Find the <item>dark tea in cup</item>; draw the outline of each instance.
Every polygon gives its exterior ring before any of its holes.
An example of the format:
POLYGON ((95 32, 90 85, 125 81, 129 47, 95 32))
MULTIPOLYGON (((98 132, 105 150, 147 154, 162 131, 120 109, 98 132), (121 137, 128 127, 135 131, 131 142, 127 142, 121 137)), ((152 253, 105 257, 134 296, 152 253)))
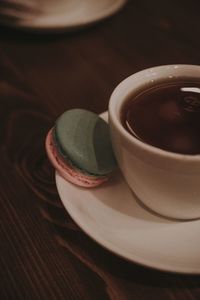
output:
POLYGON ((158 148, 172 152, 184 154, 200 154, 200 82, 189 80, 191 81, 180 80, 177 82, 161 83, 157 85, 132 96, 124 104, 121 111, 121 120, 124 127, 131 135, 144 142, 158 148))

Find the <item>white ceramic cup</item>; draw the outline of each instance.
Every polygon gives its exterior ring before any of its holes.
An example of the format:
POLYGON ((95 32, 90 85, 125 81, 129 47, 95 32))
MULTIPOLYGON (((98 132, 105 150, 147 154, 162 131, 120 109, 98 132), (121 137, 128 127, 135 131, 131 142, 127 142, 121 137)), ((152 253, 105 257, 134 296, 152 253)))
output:
POLYGON ((118 85, 111 96, 109 104, 109 121, 113 148, 120 168, 128 184, 132 190, 147 207, 160 214, 169 217, 179 219, 191 219, 200 218, 200 155, 191 155, 179 154, 163 150, 145 143, 132 136, 122 125, 120 118, 121 108, 128 98, 132 98, 140 92, 157 85, 161 82, 172 82, 184 79, 194 79, 200 82, 200 66, 188 65, 165 65, 147 69, 130 76, 118 85))

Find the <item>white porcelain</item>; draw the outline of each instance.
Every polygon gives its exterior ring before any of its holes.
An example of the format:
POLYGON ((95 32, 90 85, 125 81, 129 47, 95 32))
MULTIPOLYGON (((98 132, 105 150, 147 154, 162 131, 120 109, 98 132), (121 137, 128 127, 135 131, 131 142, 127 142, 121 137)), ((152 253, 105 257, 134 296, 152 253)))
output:
MULTIPOLYGON (((149 267, 165 271, 175 272, 189 274, 200 274, 200 237, 199 232, 200 224, 200 220, 186 221, 177 221, 168 219, 155 214, 150 211, 143 206, 134 193, 132 193, 120 172, 116 172, 112 178, 106 183, 99 187, 94 189, 87 189, 76 186, 66 181, 56 172, 56 183, 59 195, 64 206, 76 223, 92 238, 101 245, 110 251, 130 261, 149 267)), ((107 112, 101 116, 107 121, 107 112)))
POLYGON ((200 220, 190 221, 185 222, 169 220, 156 215, 145 209, 138 201, 137 197, 133 194, 120 173, 116 173, 111 180, 107 183, 95 189, 88 189, 80 188, 66 181, 56 173, 56 182, 58 191, 63 204, 68 212, 81 229, 97 242, 110 251, 130 261, 149 267, 161 270, 173 272, 193 274, 200 274, 200 220))
POLYGON ((9 7, 0 4, 0 9, 1 23, 8 24, 6 25, 37 31, 47 31, 73 30, 99 21, 110 16, 116 12, 125 4, 127 0, 103 0, 99 1, 89 0, 57 0, 59 1, 51 0, 3 0, 5 1, 9 1, 9 7), (16 3, 20 3, 20 9, 17 8, 16 3))
POLYGON ((109 105, 109 122, 111 130, 112 141, 117 160, 123 174, 128 184, 141 201, 152 210, 162 215, 179 219, 194 219, 200 217, 200 155, 185 155, 172 153, 146 144, 132 136, 125 130, 120 121, 120 113, 122 105, 126 99, 138 92, 156 84, 162 81, 174 81, 181 77, 200 79, 200 66, 186 65, 168 65, 151 68, 132 75, 119 84, 112 94, 109 105))

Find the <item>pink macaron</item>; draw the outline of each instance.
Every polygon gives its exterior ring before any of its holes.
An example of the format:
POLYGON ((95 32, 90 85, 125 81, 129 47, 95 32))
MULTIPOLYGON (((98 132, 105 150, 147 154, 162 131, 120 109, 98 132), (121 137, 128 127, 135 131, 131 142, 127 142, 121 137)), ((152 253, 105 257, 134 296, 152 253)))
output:
POLYGON ((57 120, 54 127, 48 133, 46 139, 46 150, 50 161, 59 174, 66 180, 76 185, 89 188, 95 187, 107 181, 116 168, 116 162, 112 148, 108 124, 95 113, 81 109, 74 109, 64 112, 57 120))

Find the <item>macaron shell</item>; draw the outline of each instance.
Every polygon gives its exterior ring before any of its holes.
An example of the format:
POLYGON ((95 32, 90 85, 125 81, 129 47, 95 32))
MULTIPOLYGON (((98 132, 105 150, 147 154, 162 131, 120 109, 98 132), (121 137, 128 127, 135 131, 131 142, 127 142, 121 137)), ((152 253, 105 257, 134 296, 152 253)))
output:
POLYGON ((58 119, 55 126, 55 139, 58 149, 63 157, 69 158, 78 168, 91 174, 100 175, 106 175, 112 172, 116 167, 116 162, 112 148, 108 124, 95 113, 81 109, 75 109, 64 112, 58 119))
POLYGON ((53 132, 52 128, 47 135, 46 140, 46 149, 49 159, 54 167, 64 179, 71 182, 76 185, 89 188, 95 187, 99 185, 108 180, 109 176, 101 177, 88 176, 79 172, 70 165, 63 161, 58 152, 55 143, 54 145, 54 140, 52 136, 52 130, 53 132))

